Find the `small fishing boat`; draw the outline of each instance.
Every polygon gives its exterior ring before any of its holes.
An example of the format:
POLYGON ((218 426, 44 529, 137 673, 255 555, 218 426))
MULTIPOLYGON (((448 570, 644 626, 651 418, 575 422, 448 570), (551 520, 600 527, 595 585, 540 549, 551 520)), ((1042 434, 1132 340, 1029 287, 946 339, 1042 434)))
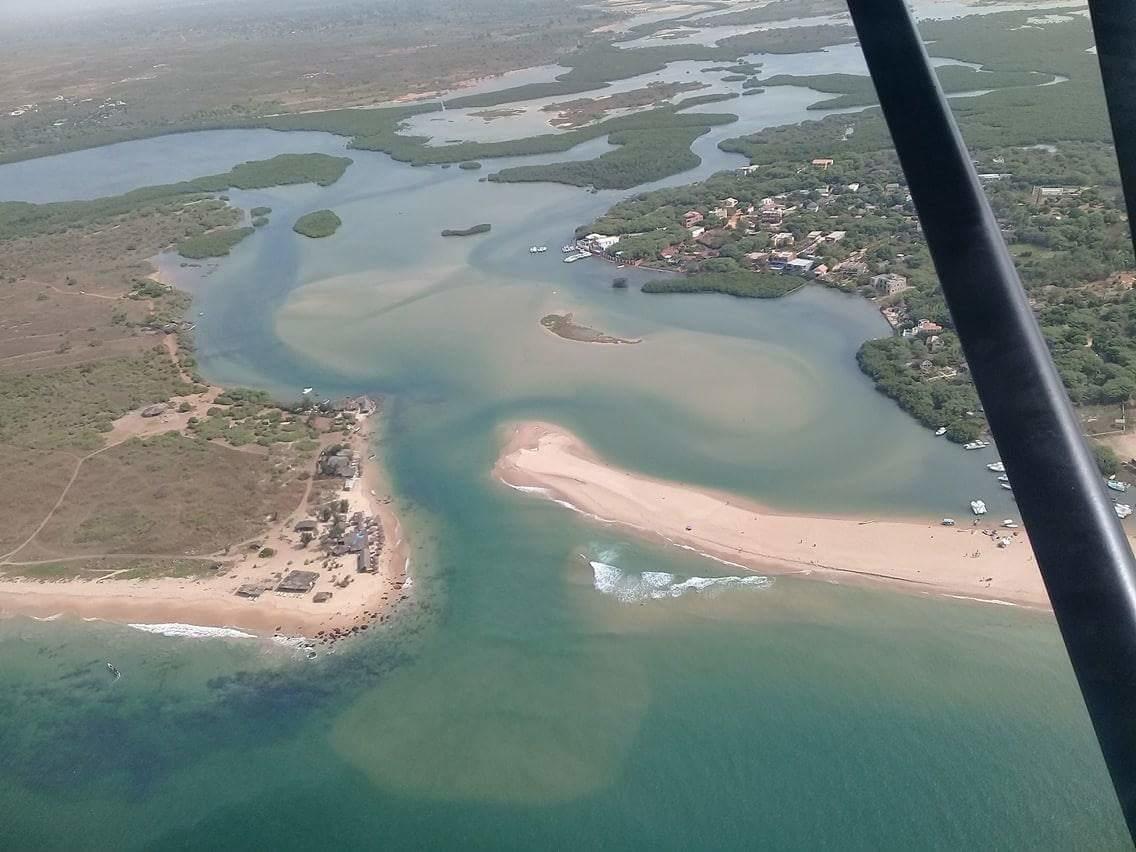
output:
POLYGON ((988 442, 981 440, 975 440, 977 441, 970 442, 963 445, 964 450, 972 451, 975 450, 983 449, 989 446, 988 442))
POLYGON ((1011 519, 1006 519, 1001 524, 1003 528, 1013 529, 1019 526, 1016 522, 1011 519))
POLYGON ((120 678, 121 674, 119 670, 112 663, 108 661, 106 664, 107 669, 112 676, 116 680, 120 678))
POLYGON ((1001 473, 1005 471, 1004 464, 1000 461, 988 464, 985 466, 990 470, 994 472, 1001 473))
POLYGON ((1107 487, 1112 490, 1123 493, 1129 488, 1128 484, 1114 479, 1109 479, 1106 483, 1107 487))
POLYGON ((971 510, 974 515, 978 516, 986 514, 987 510, 986 504, 981 500, 972 500, 970 503, 971 510))
POLYGON ((1114 509, 1118 518, 1122 519, 1126 518, 1132 514, 1132 508, 1129 504, 1116 503, 1114 505, 1114 509))
POLYGON ((563 258, 563 263, 573 263, 579 260, 590 257, 590 253, 582 251, 578 251, 563 258))
POLYGON ((935 436, 943 436, 947 431, 946 427, 940 427, 934 432, 935 436))
POLYGON ((1007 475, 1005 474, 1001 474, 996 478, 1001 482, 1008 482, 1009 480, 1007 475))
POLYGON ((952 527, 956 525, 956 521, 951 518, 945 518, 941 520, 941 525, 947 527, 952 527))
POLYGON ((307 395, 311 394, 314 390, 314 388, 310 387, 306 387, 302 390, 303 395, 307 395))
POLYGON ((532 254, 536 254, 543 253, 547 251, 547 246, 531 246, 528 251, 532 254))
POLYGON ((566 254, 568 254, 577 251, 577 246, 574 244, 569 244, 562 246, 561 251, 566 254))
POLYGON ((1012 490, 1012 486, 1007 482, 1001 482, 1000 485, 1001 488, 1007 490, 1012 490))

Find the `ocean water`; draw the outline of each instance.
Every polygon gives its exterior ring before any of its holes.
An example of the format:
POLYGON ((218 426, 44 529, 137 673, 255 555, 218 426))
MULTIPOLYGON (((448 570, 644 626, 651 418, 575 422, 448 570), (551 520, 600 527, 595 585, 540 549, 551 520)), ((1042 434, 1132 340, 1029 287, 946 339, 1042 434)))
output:
MULTIPOLYGON (((853 362, 858 345, 887 329, 869 304, 816 288, 768 303, 713 297, 654 297, 610 288, 614 268, 591 261, 562 265, 557 247, 619 196, 554 186, 494 185, 460 169, 410 168, 369 152, 350 152, 356 162, 338 185, 231 194, 240 206, 271 205, 272 221, 222 261, 188 268, 167 257, 162 265, 195 295, 201 365, 217 381, 263 385, 285 396, 312 384, 327 395, 363 391, 386 396, 382 454, 412 547, 414 603, 393 623, 310 661, 298 647, 165 625, 156 633, 98 622, 0 621, 0 846, 7 848, 300 848, 304 847, 722 849, 1127 848, 1127 835, 1052 618, 1015 608, 759 574, 643 541, 491 480, 490 471, 507 424, 536 416, 570 426, 612 461, 650 473, 735 490, 782 509, 933 516, 962 513, 968 500, 982 495, 1001 518, 1014 512, 984 465, 992 453, 966 453, 931 436, 873 391, 853 362), (545 333, 538 319, 552 310, 572 310, 580 322, 645 341, 630 347, 584 346, 545 333), (345 221, 335 237, 312 242, 290 232, 298 215, 328 206, 345 221), (441 239, 440 228, 493 222, 486 237, 441 239)), ((162 155, 223 169, 228 150, 271 155, 274 135, 240 138, 190 134, 162 140, 162 155)), ((34 179, 44 197, 58 197, 84 172, 97 187, 116 180, 113 148, 90 160, 57 159, 34 179)), ((736 162, 708 146, 701 168, 668 181, 682 183, 736 162)), ((333 150, 342 140, 311 138, 312 150, 333 150)))

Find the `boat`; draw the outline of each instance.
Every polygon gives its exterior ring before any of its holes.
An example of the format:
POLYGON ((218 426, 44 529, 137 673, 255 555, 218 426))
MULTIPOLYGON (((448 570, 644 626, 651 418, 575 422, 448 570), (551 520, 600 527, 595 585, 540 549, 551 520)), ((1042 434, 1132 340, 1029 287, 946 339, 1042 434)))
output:
POLYGON ((1007 475, 1005 474, 1001 474, 996 478, 1001 482, 1008 482, 1009 480, 1007 475))
POLYGON ((1122 519, 1126 518, 1132 514, 1132 508, 1129 504, 1116 503, 1114 505, 1114 509, 1118 518, 1122 519))
POLYGON ((981 500, 971 500, 970 505, 973 514, 977 516, 986 514, 987 510, 986 504, 981 500))
POLYGON ((947 431, 946 427, 940 427, 934 432, 935 436, 943 436, 947 431))
POLYGON ((988 442, 981 440, 975 440, 977 441, 970 442, 963 445, 964 450, 976 450, 983 449, 989 446, 988 442))
POLYGON ((1011 519, 1007 519, 1002 522, 1001 526, 1004 528, 1013 529, 1018 528, 1019 525, 1011 519))
POLYGON ((1107 487, 1112 490, 1123 493, 1129 488, 1128 484, 1114 479, 1109 479, 1106 483, 1107 487))
POLYGON ((1012 486, 1007 482, 1001 482, 1000 487, 1006 490, 1012 490, 1012 486))
POLYGON ((116 680, 120 678, 121 674, 119 670, 112 663, 108 661, 106 664, 107 669, 114 678, 116 680))
POLYGON ((574 252, 578 250, 576 244, 569 244, 562 246, 561 251, 566 254, 574 252))
POLYGON ((531 254, 543 253, 547 251, 547 246, 532 246, 528 249, 531 254))
POLYGON ((988 464, 985 466, 990 470, 994 472, 1001 473, 1005 471, 1004 464, 1000 461, 988 464))
POLYGON ((312 393, 314 389, 315 388, 309 387, 307 387, 302 390, 303 395, 308 395, 312 393))
POLYGON ((952 527, 956 525, 955 519, 949 518, 945 518, 941 520, 941 525, 947 527, 952 527))
POLYGON ((563 258, 563 263, 572 263, 582 259, 590 257, 590 253, 582 251, 578 251, 573 254, 571 254, 563 258))

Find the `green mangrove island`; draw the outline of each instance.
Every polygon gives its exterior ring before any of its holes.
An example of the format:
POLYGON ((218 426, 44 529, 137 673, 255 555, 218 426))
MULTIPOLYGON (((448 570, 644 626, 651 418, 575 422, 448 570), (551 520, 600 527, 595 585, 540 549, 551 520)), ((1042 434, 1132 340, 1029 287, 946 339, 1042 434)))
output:
POLYGON ((342 224, 342 220, 333 211, 325 209, 306 214, 298 219, 293 226, 293 230, 297 233, 310 238, 324 238, 333 235, 342 224))

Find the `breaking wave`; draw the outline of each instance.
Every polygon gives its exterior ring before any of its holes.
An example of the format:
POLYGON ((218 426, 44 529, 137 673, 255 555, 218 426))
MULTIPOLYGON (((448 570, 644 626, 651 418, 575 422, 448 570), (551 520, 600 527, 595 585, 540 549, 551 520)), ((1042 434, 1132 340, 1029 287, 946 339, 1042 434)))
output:
POLYGON ((149 624, 138 623, 127 625, 131 628, 142 631, 171 637, 186 638, 257 638, 253 635, 233 628, 211 627, 177 623, 149 624))
POLYGON ((596 590, 624 602, 629 602, 680 597, 688 593, 715 593, 738 588, 764 588, 772 584, 771 578, 757 575, 714 577, 691 577, 680 581, 675 575, 664 572, 629 573, 611 564, 595 560, 589 560, 593 573, 593 585, 596 590))

